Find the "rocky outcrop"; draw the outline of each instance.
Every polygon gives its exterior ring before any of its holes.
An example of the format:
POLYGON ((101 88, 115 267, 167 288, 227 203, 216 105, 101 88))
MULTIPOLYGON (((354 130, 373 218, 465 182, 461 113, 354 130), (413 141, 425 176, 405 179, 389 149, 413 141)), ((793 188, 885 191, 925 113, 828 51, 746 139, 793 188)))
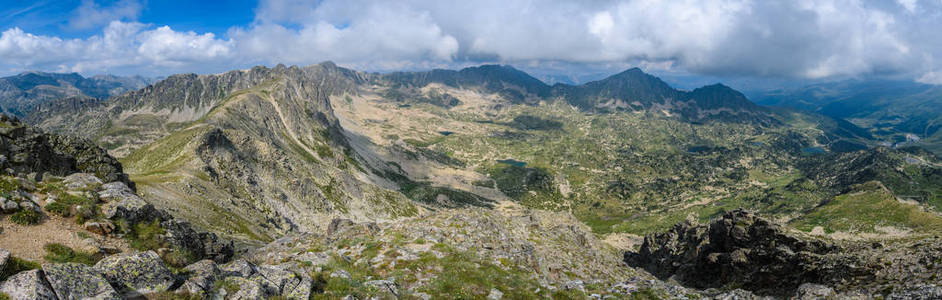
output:
POLYGON ((127 175, 123 173, 121 164, 104 150, 91 142, 83 139, 46 133, 21 123, 2 114, 0 118, 0 170, 8 170, 13 173, 22 175, 47 173, 58 176, 64 176, 76 173, 90 173, 107 182, 120 181, 133 187, 127 175))
POLYGON ((170 244, 187 250, 191 253, 197 256, 197 260, 206 258, 211 259, 217 262, 226 262, 233 258, 234 252, 233 242, 223 240, 214 233, 202 231, 198 231, 193 225, 185 221, 175 219, 161 222, 161 226, 166 232, 165 240, 170 244))
POLYGON ((941 290, 938 279, 942 274, 942 241, 932 237, 909 240, 886 240, 878 242, 821 240, 789 231, 781 226, 743 210, 729 212, 707 225, 697 225, 686 222, 678 224, 667 232, 647 236, 638 251, 625 253, 624 258, 628 265, 644 269, 664 280, 671 279, 693 288, 719 288, 740 287, 760 295, 785 296, 802 299, 839 298, 852 297, 917 298, 928 299, 941 290))
POLYGON ((803 283, 831 283, 850 280, 860 280, 872 277, 873 273, 852 256, 841 255, 842 247, 822 241, 794 236, 781 227, 746 211, 738 210, 728 213, 707 225, 679 224, 666 233, 647 236, 639 251, 625 253, 625 260, 629 265, 642 268, 663 279, 672 278, 686 285, 698 288, 717 288, 729 286, 739 286, 761 294, 790 295, 803 283))
POLYGON ((29 270, 14 275, 10 277, 0 285, 0 293, 6 294, 10 300, 34 300, 38 299, 45 300, 57 299, 56 295, 52 288, 46 280, 42 270, 29 270))
POLYGON ((59 299, 85 299, 89 298, 102 299, 121 299, 120 295, 96 269, 82 264, 74 263, 58 263, 43 265, 43 271, 52 288, 59 299))
POLYGON ((101 273, 106 280, 121 291, 132 291, 137 293, 146 294, 167 291, 175 282, 174 277, 170 270, 155 252, 151 251, 132 253, 114 255, 107 257, 95 264, 94 268, 101 273))

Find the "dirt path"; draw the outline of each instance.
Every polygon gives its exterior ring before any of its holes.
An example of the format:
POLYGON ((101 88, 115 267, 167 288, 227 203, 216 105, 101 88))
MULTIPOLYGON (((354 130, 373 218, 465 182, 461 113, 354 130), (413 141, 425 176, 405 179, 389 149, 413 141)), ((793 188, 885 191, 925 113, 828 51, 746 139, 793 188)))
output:
POLYGON ((39 262, 43 261, 43 257, 46 253, 43 246, 49 243, 59 243, 75 249, 87 249, 97 244, 112 247, 124 252, 129 250, 127 243, 123 240, 104 237, 84 230, 80 225, 76 224, 70 219, 66 219, 56 216, 48 216, 41 224, 30 226, 24 226, 15 224, 9 221, 9 216, 4 216, 0 221, 1 232, 0 233, 0 248, 10 251, 13 256, 39 262), (94 239, 95 243, 85 242, 86 237, 94 239))

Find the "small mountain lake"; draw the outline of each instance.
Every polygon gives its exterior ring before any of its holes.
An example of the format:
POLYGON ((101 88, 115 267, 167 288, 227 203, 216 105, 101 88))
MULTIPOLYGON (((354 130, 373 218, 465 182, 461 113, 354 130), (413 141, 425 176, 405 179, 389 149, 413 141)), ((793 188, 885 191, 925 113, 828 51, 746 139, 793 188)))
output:
POLYGON ((515 159, 503 159, 501 160, 497 160, 498 163, 501 163, 510 165, 518 167, 524 167, 528 164, 526 162, 514 160, 515 159))
POLYGON ((444 136, 449 136, 453 134, 454 134, 454 132, 448 131, 439 131, 440 134, 444 136))

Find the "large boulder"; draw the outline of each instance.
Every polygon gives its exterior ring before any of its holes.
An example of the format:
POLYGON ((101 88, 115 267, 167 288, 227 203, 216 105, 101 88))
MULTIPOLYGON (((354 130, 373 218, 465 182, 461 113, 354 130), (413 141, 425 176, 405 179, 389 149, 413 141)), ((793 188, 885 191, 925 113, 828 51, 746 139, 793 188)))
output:
POLYGON ((232 241, 225 241, 221 239, 214 233, 201 231, 196 230, 193 225, 185 221, 179 220, 169 220, 161 223, 160 225, 166 232, 165 241, 172 245, 184 249, 197 256, 197 259, 210 259, 220 263, 228 262, 234 254, 234 247, 232 241))
POLYGON ((98 194, 100 198, 108 202, 102 206, 102 210, 106 218, 113 219, 122 219, 131 224, 143 222, 162 221, 170 219, 172 217, 165 212, 156 208, 134 193, 124 184, 120 182, 104 184, 98 194))
POLYGON ((44 275, 41 270, 30 270, 18 273, 10 277, 0 285, 0 293, 6 294, 10 300, 52 300, 57 299, 56 295, 52 288, 46 280, 44 275))
POLYGON ((174 284, 174 277, 172 273, 156 253, 152 251, 112 255, 105 258, 98 262, 94 267, 97 270, 115 287, 120 289, 127 294, 130 292, 136 292, 142 294, 147 294, 166 291, 174 284))
POLYGON ((215 262, 211 260, 205 259, 186 266, 183 270, 187 277, 186 279, 180 288, 180 291, 189 293, 195 295, 204 295, 212 290, 217 279, 219 279, 221 271, 215 262))
POLYGON ((297 273, 290 271, 284 266, 259 266, 257 269, 257 274, 251 278, 263 287, 268 295, 281 295, 289 299, 308 299, 313 287, 313 279, 302 273, 297 273))
POLYGON ((240 277, 228 277, 222 280, 224 281, 223 287, 219 292, 222 298, 233 300, 262 300, 274 295, 267 295, 263 286, 256 281, 255 281, 240 277))
POLYGON ((43 271, 49 283, 56 295, 60 299, 86 299, 90 298, 99 299, 122 299, 119 295, 98 270, 86 265, 75 263, 55 263, 43 265, 43 271))
POLYGON ((94 189, 100 186, 103 182, 97 177, 93 174, 87 173, 75 173, 67 176, 63 179, 63 183, 66 189, 73 190, 89 190, 94 189))

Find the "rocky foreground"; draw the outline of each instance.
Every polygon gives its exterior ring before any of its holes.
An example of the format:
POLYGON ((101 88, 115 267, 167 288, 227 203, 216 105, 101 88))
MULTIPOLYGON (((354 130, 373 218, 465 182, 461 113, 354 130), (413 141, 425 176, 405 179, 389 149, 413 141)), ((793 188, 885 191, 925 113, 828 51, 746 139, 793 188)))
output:
POLYGON ((793 295, 812 295, 816 298, 862 298, 883 297, 897 299, 937 299, 942 297, 942 288, 939 284, 939 276, 942 272, 942 241, 932 237, 898 241, 870 242, 839 242, 814 238, 790 232, 783 227, 746 211, 738 210, 728 213, 706 225, 698 225, 687 222, 678 224, 668 232, 646 237, 639 251, 625 253, 625 260, 629 265, 647 270, 661 279, 675 281, 694 288, 705 289, 718 289, 741 288, 763 295, 786 297, 793 295))

